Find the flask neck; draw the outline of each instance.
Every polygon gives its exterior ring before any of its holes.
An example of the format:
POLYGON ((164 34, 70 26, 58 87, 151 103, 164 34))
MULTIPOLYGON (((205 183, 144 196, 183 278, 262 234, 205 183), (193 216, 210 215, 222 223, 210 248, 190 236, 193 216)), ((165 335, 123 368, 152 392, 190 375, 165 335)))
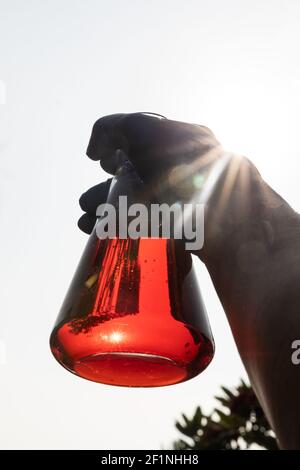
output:
POLYGON ((116 158, 118 162, 116 171, 111 183, 107 200, 107 202, 114 204, 117 203, 118 196, 128 196, 128 203, 140 202, 145 201, 145 186, 143 182, 137 173, 133 165, 130 161, 127 156, 121 149, 116 151, 116 158))

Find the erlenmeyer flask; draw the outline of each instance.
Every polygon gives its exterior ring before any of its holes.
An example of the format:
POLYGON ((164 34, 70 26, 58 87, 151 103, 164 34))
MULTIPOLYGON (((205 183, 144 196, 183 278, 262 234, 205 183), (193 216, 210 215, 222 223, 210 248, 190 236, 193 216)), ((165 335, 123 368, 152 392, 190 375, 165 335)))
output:
MULTIPOLYGON (((145 387, 163 386, 177 383, 190 379, 203 371, 211 361, 214 353, 214 344, 205 309, 194 272, 190 253, 185 251, 183 241, 170 238, 114 238, 98 239, 96 225, 88 242, 62 307, 50 339, 51 350, 58 362, 74 374, 93 381, 111 385, 145 387)), ((130 203, 145 200, 144 186, 127 159, 120 167, 112 182, 107 201, 118 207, 118 196, 126 194, 130 203)))

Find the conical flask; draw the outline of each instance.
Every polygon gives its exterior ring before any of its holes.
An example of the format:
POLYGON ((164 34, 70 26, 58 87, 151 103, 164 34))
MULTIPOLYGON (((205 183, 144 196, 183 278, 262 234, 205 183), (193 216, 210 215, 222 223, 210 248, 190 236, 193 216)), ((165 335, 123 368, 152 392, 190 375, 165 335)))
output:
MULTIPOLYGON (((203 371, 212 360, 214 352, 214 344, 205 308, 194 272, 190 253, 185 251, 183 241, 172 238, 139 237, 135 239, 116 236, 109 238, 99 238, 98 224, 103 222, 100 216, 89 239, 61 309, 50 339, 51 350, 58 362, 72 373, 89 380, 110 385, 134 387, 154 387, 175 384, 190 379, 203 371)), ((118 208, 119 195, 127 195, 129 203, 145 201, 147 194, 144 186, 129 162, 123 160, 116 175, 113 179, 107 202, 118 208)))

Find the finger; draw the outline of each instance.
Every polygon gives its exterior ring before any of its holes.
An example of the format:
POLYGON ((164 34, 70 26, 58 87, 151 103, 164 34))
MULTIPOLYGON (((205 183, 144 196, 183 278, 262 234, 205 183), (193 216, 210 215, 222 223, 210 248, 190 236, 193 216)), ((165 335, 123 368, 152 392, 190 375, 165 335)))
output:
POLYGON ((84 193, 81 196, 79 200, 79 204, 82 210, 90 214, 96 214, 97 207, 102 203, 106 202, 111 182, 112 178, 109 178, 107 181, 94 186, 84 193))
MULTIPOLYGON (((138 126, 139 128, 140 119, 145 127, 149 121, 157 121, 161 120, 162 116, 156 115, 154 118, 154 115, 138 112, 139 113, 123 114, 117 114, 105 116, 96 121, 93 128, 86 154, 93 160, 99 160, 102 167, 105 171, 111 174, 115 173, 119 163, 118 158, 116 154, 116 150, 121 149, 128 155, 129 147, 130 142, 126 134, 127 128, 138 126), (127 122, 129 119, 130 123, 127 122)), ((139 130, 137 127, 137 135, 130 137, 137 140, 139 136, 139 130)))
POLYGON ((92 231, 95 225, 96 221, 96 216, 88 213, 84 213, 80 218, 77 223, 79 228, 85 233, 90 234, 92 231))
POLYGON ((126 145, 122 133, 117 131, 118 124, 126 114, 113 114, 101 118, 96 121, 93 127, 90 139, 86 152, 87 156, 93 160, 98 160, 103 161, 102 168, 107 172, 114 175, 117 164, 115 156, 115 151, 119 148, 125 150, 126 145))
POLYGON ((168 120, 149 114, 138 112, 139 113, 124 114, 113 120, 110 116, 102 118, 102 126, 106 134, 106 142, 103 146, 104 140, 101 141, 102 150, 99 154, 101 167, 106 171, 113 174, 115 173, 119 164, 120 164, 116 150, 122 149, 134 165, 137 154, 142 158, 147 149, 151 155, 151 151, 157 144, 157 132, 160 127, 159 122, 168 120))

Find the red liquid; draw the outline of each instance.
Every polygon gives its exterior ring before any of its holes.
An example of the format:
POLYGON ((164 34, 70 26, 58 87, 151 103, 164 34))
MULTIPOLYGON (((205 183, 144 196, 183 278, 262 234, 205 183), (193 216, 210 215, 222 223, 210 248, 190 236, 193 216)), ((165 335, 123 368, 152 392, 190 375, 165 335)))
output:
POLYGON ((52 333, 50 342, 52 351, 57 360, 67 369, 80 376, 93 381, 114 385, 143 387, 168 385, 184 381, 198 374, 207 367, 213 356, 213 342, 201 300, 194 277, 191 258, 175 240, 142 238, 137 240, 125 239, 115 239, 99 240, 94 234, 88 245, 62 308, 57 325, 52 333))

